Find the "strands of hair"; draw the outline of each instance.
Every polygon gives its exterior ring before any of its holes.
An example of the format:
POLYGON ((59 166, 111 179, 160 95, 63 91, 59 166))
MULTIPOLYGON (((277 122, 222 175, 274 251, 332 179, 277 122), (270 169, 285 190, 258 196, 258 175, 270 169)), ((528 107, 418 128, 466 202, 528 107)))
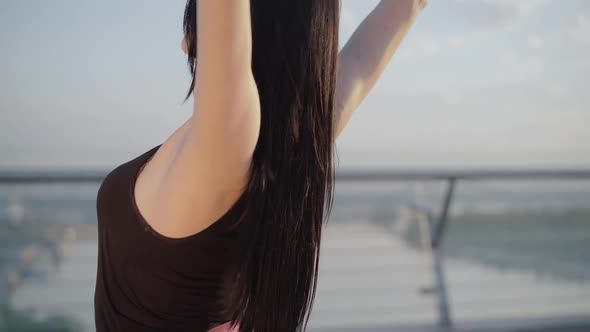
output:
MULTIPOLYGON (((246 209, 235 225, 239 235, 235 259, 229 270, 220 303, 224 317, 240 325, 240 331, 273 332, 305 331, 316 293, 321 236, 323 227, 332 208, 334 183, 334 103, 340 10, 340 0, 251 0, 253 50, 252 69, 259 92, 261 105, 261 130, 252 161, 252 174, 246 190, 246 209)), ((183 28, 187 42, 188 65, 193 78, 185 102, 194 91, 195 64, 197 60, 196 39, 196 0, 188 0, 185 9, 183 28)))

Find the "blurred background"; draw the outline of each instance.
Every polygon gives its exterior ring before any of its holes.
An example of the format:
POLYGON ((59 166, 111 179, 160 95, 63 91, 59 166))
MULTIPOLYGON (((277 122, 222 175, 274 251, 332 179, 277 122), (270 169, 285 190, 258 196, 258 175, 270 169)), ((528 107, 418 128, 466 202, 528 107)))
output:
MULTIPOLYGON (((318 291, 308 327, 315 331, 590 331, 590 94, 590 2, 585 0, 431 0, 371 93, 363 102, 337 142, 338 162, 335 204, 322 244, 318 291)), ((192 113, 192 101, 181 103, 191 82, 181 47, 184 0, 72 1, 4 0, 0 2, 0 286, 0 331, 94 331, 93 297, 96 272, 96 193, 102 177, 115 167, 161 143, 192 113)), ((379 1, 342 0, 341 46, 379 1)))

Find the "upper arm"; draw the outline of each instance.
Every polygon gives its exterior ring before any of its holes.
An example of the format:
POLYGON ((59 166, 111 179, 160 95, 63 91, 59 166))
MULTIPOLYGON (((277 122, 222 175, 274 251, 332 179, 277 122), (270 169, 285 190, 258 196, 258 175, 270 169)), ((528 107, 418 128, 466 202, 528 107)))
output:
POLYGON ((175 220, 174 231, 187 233, 203 229, 222 215, 230 200, 237 197, 248 178, 253 151, 257 143, 260 125, 260 105, 258 92, 251 68, 251 46, 249 1, 217 0, 213 1, 198 1, 198 36, 193 115, 188 129, 165 173, 159 188, 161 217, 175 220))
POLYGON ((194 97, 193 123, 188 133, 178 161, 199 169, 198 184, 214 184, 221 189, 235 186, 234 180, 244 175, 251 158, 258 136, 260 121, 260 105, 258 92, 251 67, 252 47, 250 1, 216 0, 214 1, 198 1, 197 26, 198 39, 194 97))
POLYGON ((420 0, 410 1, 381 1, 361 23, 339 53, 339 63, 336 93, 336 120, 337 134, 341 131, 349 120, 354 111, 368 94, 374 86, 403 40, 414 22, 417 14, 425 5, 428 1, 420 0))
POLYGON ((337 79, 335 97, 335 111, 334 115, 335 137, 339 136, 349 121, 353 113, 369 92, 366 87, 355 63, 354 59, 340 51, 338 58, 337 79))

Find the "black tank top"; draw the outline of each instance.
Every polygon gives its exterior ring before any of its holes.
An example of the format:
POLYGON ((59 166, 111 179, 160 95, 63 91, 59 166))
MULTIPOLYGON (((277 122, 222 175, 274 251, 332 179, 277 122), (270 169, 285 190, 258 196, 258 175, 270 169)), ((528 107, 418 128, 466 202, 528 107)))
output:
POLYGON ((204 230, 184 238, 169 238, 153 230, 138 211, 134 195, 134 187, 137 175, 159 148, 160 144, 136 158, 113 169, 104 179, 99 188, 97 195, 98 245, 98 262, 94 298, 95 324, 97 332, 106 331, 206 331, 210 328, 229 321, 228 317, 221 317, 221 305, 223 278, 234 253, 238 234, 228 227, 237 217, 243 206, 245 194, 241 196, 225 214, 204 230))

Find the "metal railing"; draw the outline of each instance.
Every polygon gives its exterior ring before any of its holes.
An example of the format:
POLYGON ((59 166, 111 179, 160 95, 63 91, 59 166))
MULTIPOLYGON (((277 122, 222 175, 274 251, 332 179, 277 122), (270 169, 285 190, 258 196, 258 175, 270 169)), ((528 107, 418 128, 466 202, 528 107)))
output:
MULTIPOLYGON (((513 180, 536 179, 590 179, 590 169, 530 169, 528 170, 423 170, 419 171, 407 170, 396 170, 344 171, 336 172, 336 181, 349 182, 364 182, 415 181, 423 182, 439 180, 446 181, 446 189, 441 206, 440 214, 436 217, 430 208, 416 203, 410 204, 409 208, 428 225, 429 245, 432 257, 432 268, 435 279, 434 284, 430 291, 437 296, 438 320, 438 326, 444 329, 452 329, 453 321, 447 294, 447 288, 444 271, 444 263, 441 248, 449 221, 449 211, 452 205, 455 191, 459 181, 479 181, 504 179, 513 180)), ((13 184, 71 183, 96 183, 102 181, 106 173, 98 171, 44 171, 40 172, 28 171, 0 171, 0 185, 13 184)))
POLYGON ((525 179, 590 179, 590 170, 582 169, 575 170, 569 169, 554 170, 540 169, 534 170, 458 170, 436 171, 402 171, 340 172, 337 176, 337 180, 346 181, 360 181, 364 182, 371 181, 421 181, 444 180, 447 184, 446 192, 443 198, 442 208, 439 216, 435 217, 430 208, 414 203, 409 206, 419 218, 423 218, 428 226, 430 245, 435 283, 432 290, 437 297, 438 319, 438 326, 445 329, 452 329, 453 323, 447 293, 447 288, 443 265, 443 257, 441 249, 445 231, 448 227, 449 220, 448 215, 452 203, 457 182, 462 181, 474 180, 525 179))

